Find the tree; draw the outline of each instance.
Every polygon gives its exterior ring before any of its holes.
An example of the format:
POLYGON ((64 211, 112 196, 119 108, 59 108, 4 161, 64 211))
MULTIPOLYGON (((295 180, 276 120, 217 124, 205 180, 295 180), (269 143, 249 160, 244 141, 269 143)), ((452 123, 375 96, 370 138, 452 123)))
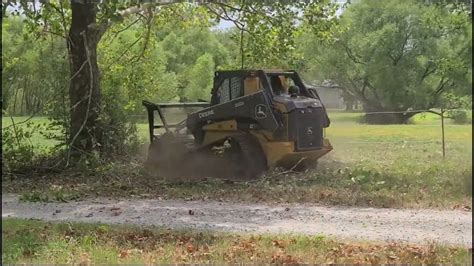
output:
POLYGON ((177 93, 181 101, 185 101, 187 87, 195 81, 190 72, 200 57, 206 54, 213 60, 212 69, 207 70, 213 72, 218 68, 229 64, 229 54, 228 49, 219 42, 214 34, 210 31, 209 27, 205 27, 201 24, 185 28, 178 28, 174 25, 165 25, 164 29, 157 31, 158 39, 163 38, 159 43, 166 58, 166 71, 175 73, 178 80, 178 89, 177 93))
POLYGON ((448 10, 443 6, 427 5, 411 0, 398 1, 392 0, 386 1, 362 0, 349 6, 343 14, 340 22, 345 32, 337 34, 335 42, 310 42, 305 48, 305 54, 314 65, 308 72, 320 76, 320 80, 329 79, 334 81, 348 93, 362 102, 365 112, 399 111, 395 114, 380 114, 366 115, 366 121, 377 123, 403 123, 418 112, 402 113, 408 110, 424 110, 443 106, 445 95, 450 94, 461 96, 469 93, 472 85, 471 70, 472 61, 471 21, 464 10, 448 10))
MULTIPOLYGON (((176 74, 166 69, 168 62, 166 52, 160 44, 158 39, 151 36, 148 42, 146 51, 143 51, 143 46, 136 43, 144 33, 145 29, 139 25, 129 28, 118 35, 105 33, 102 41, 99 45, 99 51, 101 55, 99 61, 99 65, 103 71, 102 81, 103 91, 107 96, 105 100, 122 96, 121 103, 110 107, 111 108, 120 108, 130 114, 136 114, 143 110, 140 102, 144 99, 149 99, 153 101, 163 102, 172 100, 176 98, 178 84, 176 74), (143 52, 143 58, 139 57, 143 52), (124 47, 129 48, 124 50, 124 47)), ((121 27, 114 27, 114 30, 120 31, 121 27)), ((103 105, 107 105, 106 101, 103 105)))
POLYGON ((46 114, 51 111, 53 99, 62 97, 65 92, 63 88, 67 85, 67 69, 64 69, 64 64, 67 64, 65 45, 62 39, 50 34, 43 35, 33 34, 25 29, 25 23, 21 17, 10 17, 3 20, 2 27, 2 90, 3 108, 7 115, 21 115, 46 114))
POLYGON ((33 49, 32 42, 24 42, 23 39, 29 39, 31 40, 29 35, 24 34, 22 24, 23 24, 20 18, 4 20, 2 26, 2 100, 2 107, 8 114, 17 115, 23 115, 25 90, 30 80, 29 78, 31 74, 32 60, 37 54, 33 49))
MULTIPOLYGON (((295 41, 301 33, 302 29, 306 29, 320 38, 325 39, 330 38, 334 25, 334 16, 339 5, 334 1, 323 0, 321 1, 241 1, 245 4, 238 8, 231 9, 235 17, 240 18, 234 22, 236 29, 232 32, 231 37, 238 45, 238 49, 234 53, 238 51, 240 56, 239 61, 239 66, 246 68, 295 68, 298 62, 298 55, 295 53, 296 45, 295 41)), ((226 12, 222 18, 229 19, 229 15, 226 12)))
MULTIPOLYGON (((173 20, 179 23, 185 23, 189 19, 199 19, 205 21, 212 19, 229 19, 252 36, 255 34, 263 36, 278 36, 280 41, 271 44, 275 51, 281 52, 291 49, 291 43, 285 39, 293 30, 297 21, 302 19, 308 21, 319 21, 326 16, 324 7, 329 4, 329 0, 296 2, 282 1, 217 1, 175 4, 174 1, 162 1, 142 3, 138 1, 86 1, 82 0, 37 2, 11 0, 2 2, 2 15, 6 17, 8 5, 14 9, 13 14, 23 14, 29 22, 31 31, 38 31, 47 32, 64 37, 67 43, 70 74, 69 94, 70 110, 70 129, 69 150, 79 155, 96 152, 108 153, 102 149, 103 134, 109 134, 103 130, 100 119, 103 108, 101 84, 101 75, 98 63, 97 47, 101 39, 113 23, 122 23, 125 18, 138 14, 137 18, 142 21, 143 25, 146 29, 144 36, 143 51, 147 51, 152 26, 164 21, 173 20), (181 17, 181 10, 190 8, 198 11, 192 13, 192 17, 181 17)), ((143 57, 145 53, 141 53, 138 57, 143 57)))
POLYGON ((190 81, 189 86, 185 89, 184 96, 187 100, 192 101, 205 100, 209 101, 210 99, 211 87, 212 89, 214 74, 214 63, 213 59, 211 55, 206 53, 197 59, 196 63, 191 70, 189 75, 190 81))

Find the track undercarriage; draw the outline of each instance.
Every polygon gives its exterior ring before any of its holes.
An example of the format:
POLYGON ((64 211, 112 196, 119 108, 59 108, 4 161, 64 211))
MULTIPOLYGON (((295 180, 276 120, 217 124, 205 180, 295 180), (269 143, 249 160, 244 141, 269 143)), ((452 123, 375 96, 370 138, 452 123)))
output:
POLYGON ((154 141, 149 150, 148 158, 146 164, 147 168, 160 175, 170 178, 185 178, 200 179, 210 177, 233 180, 244 180, 252 178, 256 174, 263 172, 266 168, 266 163, 264 158, 256 161, 254 157, 251 162, 247 159, 254 148, 253 144, 249 145, 249 140, 245 135, 233 137, 204 146, 197 146, 189 136, 165 133, 154 141))

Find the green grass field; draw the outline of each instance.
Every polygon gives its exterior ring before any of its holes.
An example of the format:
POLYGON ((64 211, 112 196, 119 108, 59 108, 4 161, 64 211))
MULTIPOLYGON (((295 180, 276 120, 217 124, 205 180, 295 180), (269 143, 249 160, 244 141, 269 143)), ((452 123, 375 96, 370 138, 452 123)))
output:
MULTIPOLYGON (((439 117, 432 115, 417 115, 409 125, 370 125, 357 123, 362 113, 350 113, 330 111, 331 125, 326 131, 326 136, 331 142, 335 149, 321 159, 317 169, 302 173, 284 173, 273 171, 267 173, 262 180, 252 183, 241 182, 230 184, 215 180, 195 182, 175 182, 151 176, 144 172, 141 159, 132 159, 122 162, 100 166, 96 171, 84 173, 82 179, 72 178, 67 173, 33 182, 17 178, 14 185, 4 182, 4 191, 24 193, 26 199, 38 199, 38 191, 47 191, 42 197, 54 200, 96 195, 122 196, 126 193, 134 196, 149 197, 198 199, 218 199, 273 202, 315 202, 319 203, 387 207, 472 208, 472 125, 456 125, 447 120, 445 129, 446 151, 446 159, 442 155, 441 130, 439 117)), ((147 132, 147 124, 138 124, 140 135, 144 141, 144 150, 146 154, 147 132)), ((32 142, 45 145, 53 144, 36 133, 32 138, 32 142)), ((45 122, 46 118, 34 118, 35 123, 45 122)), ((8 118, 3 118, 3 126, 8 126, 8 118)), ((70 173, 72 177, 78 173, 70 173)))
MULTIPOLYGON (((433 114, 421 114, 417 115, 410 120, 410 124, 404 125, 369 125, 356 122, 363 116, 363 113, 349 113, 329 110, 329 114, 332 124, 326 131, 328 139, 336 139, 332 142, 338 142, 339 139, 349 139, 359 141, 408 141, 412 140, 441 141, 441 132, 440 117, 433 114)), ((446 140, 451 141, 470 141, 472 135, 471 124, 465 125, 454 125, 451 119, 446 119, 446 140)), ((148 135, 148 126, 145 116, 140 116, 137 125, 139 131, 139 135, 142 139, 147 140, 148 135)), ((41 145, 47 146, 54 145, 54 142, 43 137, 40 132, 36 132, 32 138, 32 142, 41 145)), ((49 123, 49 120, 45 117, 34 117, 29 120, 35 124, 42 124, 49 123)), ((2 128, 8 127, 12 125, 12 117, 2 117, 2 128)), ((19 127, 25 127, 24 121, 30 117, 13 117, 14 123, 20 123, 19 127)), ((178 121, 179 119, 174 119, 172 122, 178 121)), ((180 118, 184 116, 177 116, 180 118)))
POLYGON ((323 236, 277 235, 243 235, 198 231, 170 230, 154 227, 114 226, 99 224, 69 223, 52 223, 8 218, 2 220, 2 263, 11 264, 39 264, 43 263, 88 265, 93 264, 148 264, 195 263, 204 264, 215 263, 219 264, 238 263, 267 264, 335 263, 364 264, 435 264, 442 263, 471 265, 471 253, 465 248, 442 246, 431 244, 418 245, 412 244, 339 241, 323 236))

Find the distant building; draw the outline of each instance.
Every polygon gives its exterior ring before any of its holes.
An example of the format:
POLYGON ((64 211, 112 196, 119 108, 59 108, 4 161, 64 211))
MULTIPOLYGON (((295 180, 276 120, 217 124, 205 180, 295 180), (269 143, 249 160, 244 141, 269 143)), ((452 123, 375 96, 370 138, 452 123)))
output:
POLYGON ((334 109, 338 109, 350 111, 355 110, 360 110, 362 106, 360 102, 356 100, 351 97, 353 99, 344 99, 344 91, 338 85, 333 82, 326 80, 322 84, 317 82, 313 82, 313 84, 321 84, 319 85, 315 85, 305 84, 309 87, 315 88, 324 104, 326 108, 334 109))
POLYGON ((337 87, 321 86, 310 86, 314 88, 315 88, 323 103, 326 108, 337 109, 344 109, 345 107, 344 100, 342 96, 342 90, 337 87))

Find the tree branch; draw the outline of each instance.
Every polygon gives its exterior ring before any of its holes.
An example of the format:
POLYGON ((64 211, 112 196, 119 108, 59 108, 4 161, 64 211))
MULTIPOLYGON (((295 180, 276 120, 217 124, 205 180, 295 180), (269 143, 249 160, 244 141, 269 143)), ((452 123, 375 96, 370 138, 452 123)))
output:
POLYGON ((449 79, 445 80, 445 76, 444 78, 443 76, 438 84, 437 88, 434 94, 438 95, 442 93, 444 89, 446 84, 447 84, 448 81, 449 83, 449 79))
POLYGON ((147 29, 145 39, 144 45, 141 53, 140 57, 141 59, 144 55, 146 51, 149 41, 151 32, 153 17, 153 13, 151 9, 152 8, 148 8, 148 16, 146 26, 147 29))
POLYGON ((424 72, 421 77, 420 82, 420 83, 427 77, 432 74, 436 72, 437 68, 436 66, 431 69, 430 68, 431 64, 427 66, 424 72))
POLYGON ((356 94, 360 97, 357 97, 363 100, 363 101, 368 102, 368 100, 365 96, 364 90, 365 92, 365 86, 362 88, 358 88, 358 87, 355 83, 355 81, 348 76, 347 78, 352 87, 355 89, 355 92, 354 96, 356 96, 355 94, 356 94))
POLYGON ((118 62, 127 52, 143 38, 143 36, 141 36, 136 39, 138 40, 136 40, 123 51, 122 54, 110 63, 108 64, 108 68, 104 71, 106 71, 112 66, 118 62))
MULTIPOLYGON (((173 1, 171 0, 171 1, 155 3, 145 3, 140 6, 134 6, 118 12, 118 15, 125 19, 126 18, 134 14, 137 14, 141 12, 149 10, 154 7, 165 6, 173 4, 179 2, 177 1, 173 1)), ((99 40, 107 30, 113 23, 110 19, 106 19, 99 23, 98 30, 98 32, 99 40)))
POLYGON ((374 95, 377 100, 377 101, 382 102, 380 97, 379 96, 375 87, 371 85, 368 81, 368 78, 366 78, 365 81, 366 82, 368 87, 371 88, 371 89, 374 94, 374 95))
POLYGON ((339 42, 344 48, 346 52, 346 53, 351 60, 355 63, 365 65, 365 63, 360 61, 360 60, 356 58, 352 52, 352 50, 346 45, 342 42, 339 42))
POLYGON ((140 18, 138 18, 132 22, 128 25, 121 29, 112 33, 113 35, 109 42, 110 43, 112 43, 119 34, 127 30, 134 25, 139 21, 142 19, 140 18))
POLYGON ((245 29, 245 25, 242 23, 236 20, 231 18, 228 16, 220 14, 220 13, 212 8, 208 5, 206 5, 206 7, 208 10, 219 18, 227 21, 231 21, 239 30, 249 32, 249 31, 245 29))
POLYGON ((389 57, 392 59, 393 63, 393 64, 395 67, 402 58, 405 53, 404 52, 406 46, 408 42, 408 40, 410 36, 409 30, 409 28, 405 34, 405 37, 399 52, 397 56, 392 56, 391 52, 390 54, 389 52, 389 57))
POLYGON ((68 38, 68 37, 61 34, 57 32, 55 32, 45 29, 43 29, 42 32, 51 34, 62 38, 67 40, 68 38))

